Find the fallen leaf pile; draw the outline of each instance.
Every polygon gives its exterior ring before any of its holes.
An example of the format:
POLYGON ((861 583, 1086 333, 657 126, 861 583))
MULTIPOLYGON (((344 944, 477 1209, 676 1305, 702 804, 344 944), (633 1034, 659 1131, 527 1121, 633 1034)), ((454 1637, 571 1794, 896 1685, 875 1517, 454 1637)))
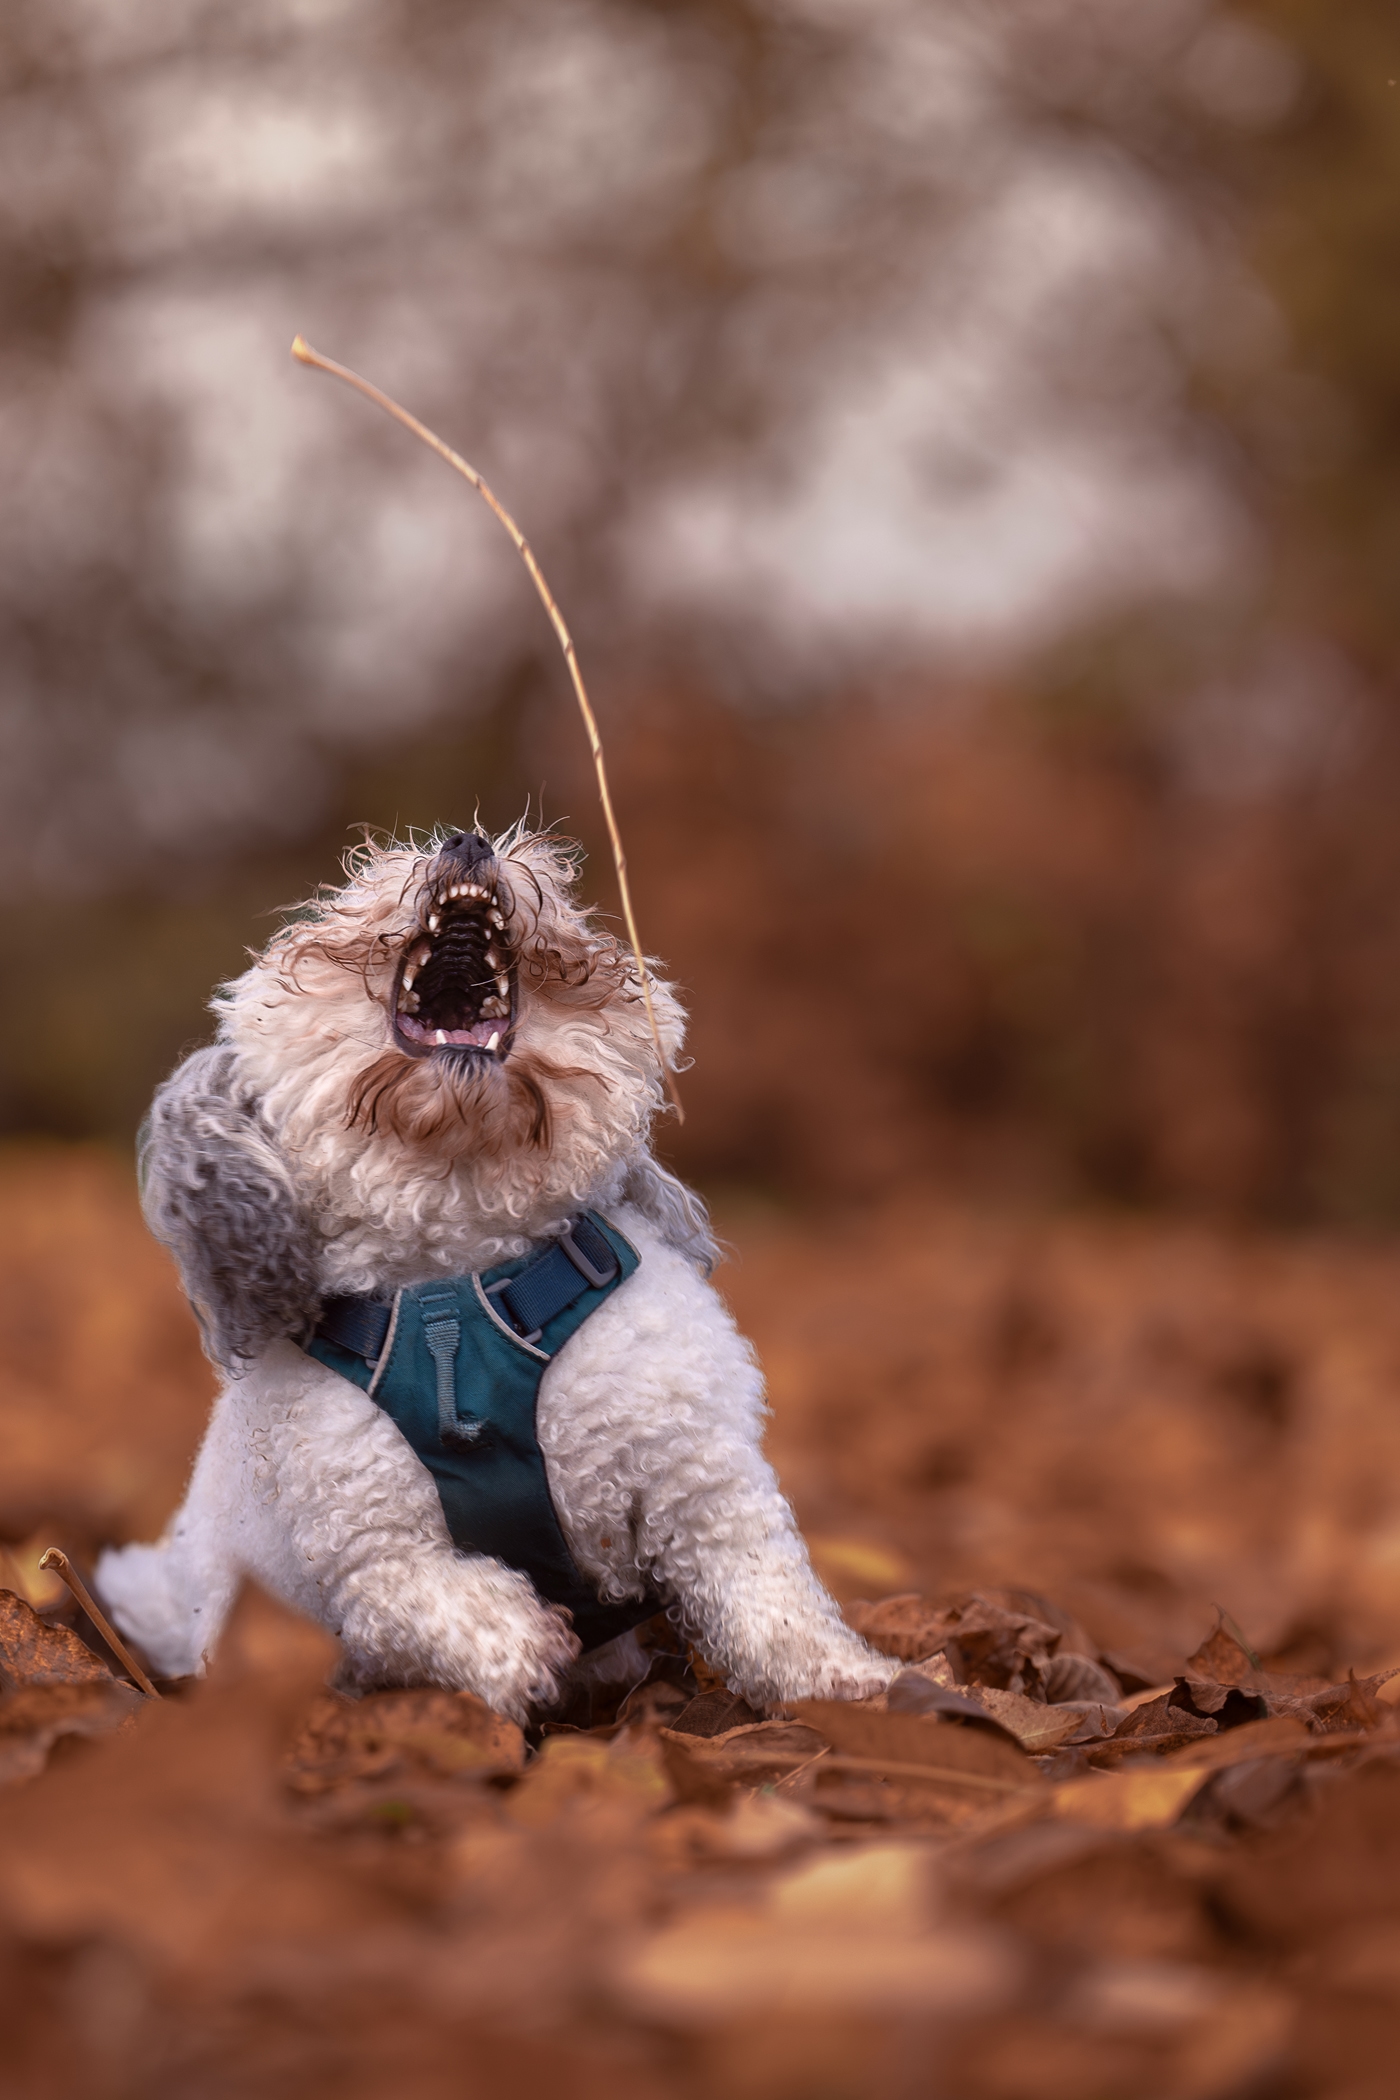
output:
MULTIPOLYGON (((715 1729, 731 1696, 689 1684, 665 1620, 653 1624, 653 1671, 608 1721, 526 1736, 467 1695, 418 1688, 350 1699, 325 1688, 335 1644, 279 1605, 246 1591, 209 1676, 143 1701, 75 1637, 0 1594, 1 1722, 12 1784, 0 1794, 0 1914, 10 2091, 31 2094, 381 2093, 609 2091, 649 2094, 955 2093, 982 2100, 1147 2092, 1167 2100, 1319 2091, 1350 2054, 1358 2095, 1380 2044, 1400 2040, 1400 1718, 1379 1675, 1326 1687, 1264 1671, 1220 1628, 1154 1696, 1100 1704, 1112 1733, 1086 1733, 1079 1699, 1060 1706, 986 1680, 1049 1675, 1065 1634, 1024 1599, 899 1597, 852 1612, 877 1643, 902 1654, 935 1638, 880 1698, 855 1704, 817 1700, 715 1729), (1081 1723, 1048 1749, 1029 1713, 1081 1723)), ((1075 1671, 1108 1671, 1081 1649, 1075 1671)))
MULTIPOLYGON (((1390 1472, 1400 1336, 1381 1255, 1231 1243, 1177 1232, 902 1214, 865 1222, 856 1256, 818 1231, 759 1221, 727 1284, 773 1373, 775 1454, 850 1621, 901 1667, 879 1698, 751 1709, 697 1660, 663 1617, 646 1629, 647 1677, 523 1732, 468 1696, 423 1688, 340 1695, 330 1637, 247 1589, 206 1676, 141 1697, 71 1602, 39 1587, 41 1537, 78 1553, 140 1521, 156 1480, 178 1472, 174 1371, 148 1426, 155 1456, 115 1518, 112 1485, 143 1436, 129 1365, 111 1384, 128 1413, 87 1442, 74 1429, 106 1405, 83 1373, 84 1338, 115 1332, 99 1302, 76 1311, 46 1387, 35 1343, 0 1418, 26 1411, 0 1515, 0 2083, 19 2100, 475 2100, 475 2095, 845 2100, 1389 2100, 1400 2059, 1400 1598, 1387 1554, 1400 1483, 1390 1472)), ((87 1289, 119 1275, 148 1324, 137 1361, 180 1365, 184 1315, 132 1238, 104 1260, 94 1228, 87 1289)), ((22 1343, 63 1235, 0 1208, 0 1235, 19 1236, 33 1295, 0 1306, 0 1363, 13 1325, 22 1343)), ((208 1390, 191 1375, 191 1438, 208 1390)))

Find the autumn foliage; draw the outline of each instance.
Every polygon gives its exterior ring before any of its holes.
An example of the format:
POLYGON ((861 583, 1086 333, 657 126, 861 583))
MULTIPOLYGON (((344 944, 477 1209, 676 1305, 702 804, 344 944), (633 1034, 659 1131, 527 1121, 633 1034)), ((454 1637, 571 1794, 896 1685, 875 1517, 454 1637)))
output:
POLYGON ((0 1568, 0 1981, 7 2087, 25 2100, 110 2096, 653 2095, 956 2095, 958 2100, 1216 2100, 1386 2094, 1395 2049, 1400 1898, 1400 1563, 1391 1482, 1400 1470, 1391 1387, 1400 1338, 1388 1256, 1183 1227, 1012 1215, 919 1199, 798 1219, 769 1206, 733 1210, 726 1288, 765 1356, 774 1396, 773 1451, 823 1570, 854 1623, 905 1667, 883 1699, 752 1712, 690 1655, 663 1618, 646 1629, 651 1672, 623 1701, 573 1709, 527 1737, 467 1696, 413 1689, 349 1700, 330 1688, 334 1641, 249 1591, 206 1677, 143 1701, 36 1560, 42 1543, 64 1543, 82 1564, 102 1538, 151 1530, 175 1500, 209 1388, 172 1276, 140 1228, 122 1165, 101 1153, 42 1148, 6 1158, 0 1188, 4 1568, 0 1568))

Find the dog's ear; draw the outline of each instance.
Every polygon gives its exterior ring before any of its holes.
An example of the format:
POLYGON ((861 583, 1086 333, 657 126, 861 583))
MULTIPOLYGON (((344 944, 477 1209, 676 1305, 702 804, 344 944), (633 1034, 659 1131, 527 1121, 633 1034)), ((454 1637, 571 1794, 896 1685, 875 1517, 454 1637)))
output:
POLYGON ((633 1158, 622 1191, 623 1199, 632 1204, 657 1226, 665 1240, 685 1256, 707 1279, 722 1258, 722 1251, 711 1230, 708 1212, 701 1198, 664 1167, 647 1150, 633 1158))
POLYGON ((273 1337, 304 1332, 317 1310, 315 1237, 300 1212, 286 1162, 258 1115, 256 1103, 239 1092, 234 1051, 219 1044, 192 1054, 158 1090, 138 1141, 142 1204, 151 1231, 173 1254, 202 1331, 207 1354, 229 1370, 254 1357, 273 1337))

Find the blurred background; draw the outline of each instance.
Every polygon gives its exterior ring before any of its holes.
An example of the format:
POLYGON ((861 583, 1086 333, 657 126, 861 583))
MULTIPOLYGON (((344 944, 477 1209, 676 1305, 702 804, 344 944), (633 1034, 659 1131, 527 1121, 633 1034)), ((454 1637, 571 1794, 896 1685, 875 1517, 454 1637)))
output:
POLYGON ((688 988, 696 1016, 677 1163, 705 1183, 791 1197, 879 1195, 908 1180, 1284 1220, 1394 1223, 1400 1215, 1400 275, 1400 27, 1389 8, 1174 0, 532 0, 11 0, 0 23, 0 536, 0 828, 13 982, 0 1031, 0 1128, 127 1143, 154 1083, 205 1030, 207 994, 369 827, 538 815, 585 840, 593 896, 616 902, 565 672, 524 573, 484 508, 400 431, 287 355, 295 331, 390 388, 473 459, 523 520, 575 630, 608 742, 646 941, 688 988))
MULTIPOLYGON (((717 1278, 766 1369, 777 1472, 837 1600, 990 1590, 1067 1626, 1129 1686, 1165 1688, 1227 1610, 1270 1669, 1317 1688, 1400 1657, 1400 13, 1388 0, 10 0, 6 0, 0 26, 0 854, 10 965, 0 1022, 0 1585, 59 1615, 67 1596, 40 1556, 157 1534, 181 1496, 214 1384, 169 1261, 140 1224, 130 1147, 154 1084, 210 1029, 206 1000, 363 834, 524 814, 583 840, 589 897, 618 908, 587 750, 556 645, 520 563, 484 506, 400 429, 288 354, 296 332, 394 393, 477 465, 522 522, 573 628, 606 740, 644 940, 687 992, 694 1059, 662 1148, 709 1194, 736 1257, 717 1278)), ((693 2083, 628 2084, 652 2035, 607 2012, 607 1938, 694 1902, 601 1818, 473 1853, 388 1796, 315 1823, 316 1877, 390 1844, 396 1921, 433 1860, 460 1907, 431 1958, 329 1877, 319 1911, 248 1848, 260 1780, 216 1684, 198 1735, 42 1776, 14 1796, 19 1865, 0 1889, 0 1999, 43 2096, 238 2094, 462 2096, 461 1991, 499 1994, 513 2093, 924 2094, 813 2017, 793 2072, 781 2023, 719 2037, 693 2083), (528 2075, 555 1995, 583 2006, 564 2071, 528 2075), (219 1914, 213 1955, 189 1956, 196 1883, 219 1914), (588 2052, 611 2018, 631 2053, 591 2079, 588 2052)), ((1283 2093, 1391 2100, 1400 2045, 1400 1804, 1368 1746, 1355 1781, 1326 1766, 1335 1820, 1254 1899, 1279 1932, 1317 1932, 1317 1953, 1267 1971, 1307 2000, 1304 2067, 1259 2082, 1260 2014, 1242 2055, 1212 2027, 1176 2079, 1166 2037, 1256 1972, 1196 1828, 1172 1893, 1155 1831, 1038 1912, 1054 1968, 1024 1967, 1039 2030, 993 2006, 982 2073, 953 2084, 986 2100, 1283 2093), (1076 1939, 1145 1966, 1125 1996, 1079 1990, 1076 1939), (1121 2054, 1133 2003, 1145 2054, 1121 2054)), ((873 1978, 866 1899, 834 1881, 854 1977, 873 1978)), ((0 1737, 28 1726, 0 1671, 0 1737)))

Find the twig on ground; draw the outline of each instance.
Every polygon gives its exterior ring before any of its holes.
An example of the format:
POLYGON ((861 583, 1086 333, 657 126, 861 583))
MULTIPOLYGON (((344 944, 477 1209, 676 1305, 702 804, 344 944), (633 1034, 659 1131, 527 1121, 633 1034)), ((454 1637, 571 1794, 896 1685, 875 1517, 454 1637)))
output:
POLYGON ((57 1573, 110 1649, 147 1697, 160 1698, 155 1686, 119 1637, 61 1549, 50 1547, 40 1558, 39 1567, 57 1573))
POLYGON ((638 973, 649 1026, 668 1094, 680 1122, 685 1118, 673 1072, 663 1051, 653 1004, 649 976, 633 912, 623 847, 610 795, 600 734, 580 671, 572 638, 535 556, 518 525, 476 469, 394 399, 351 369, 314 350, 299 334, 291 346, 296 360, 339 378, 394 418, 454 469, 481 495, 511 538, 532 579, 561 646, 590 743, 601 802, 611 844, 625 923, 638 973))

